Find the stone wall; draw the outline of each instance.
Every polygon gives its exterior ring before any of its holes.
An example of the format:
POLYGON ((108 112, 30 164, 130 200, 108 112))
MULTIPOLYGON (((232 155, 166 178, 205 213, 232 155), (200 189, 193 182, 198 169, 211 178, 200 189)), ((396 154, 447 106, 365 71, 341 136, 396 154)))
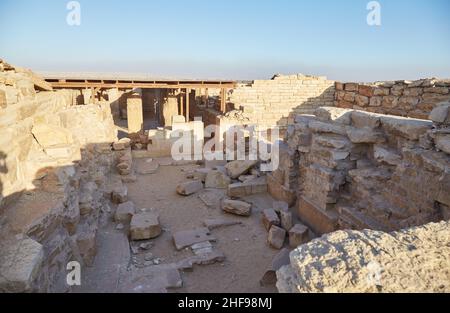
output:
POLYGON ((279 75, 270 80, 256 80, 249 84, 243 84, 232 90, 229 98, 229 102, 236 110, 242 110, 246 117, 255 124, 271 127, 277 125, 286 127, 288 123, 288 118, 294 114, 307 113, 320 106, 332 106, 334 101, 334 82, 322 77, 306 76, 300 74, 285 76, 279 75))
POLYGON ((302 221, 318 234, 326 233, 341 229, 373 229, 390 231, 450 218, 450 199, 447 194, 450 189, 450 138, 448 126, 449 116, 448 105, 443 105, 435 115, 434 122, 345 109, 326 107, 317 109, 315 115, 297 115, 294 124, 289 126, 286 136, 287 147, 281 150, 281 167, 269 176, 269 190, 276 197, 283 195, 279 190, 287 190, 298 197, 298 214, 302 221))
POLYGON ((428 115, 439 103, 450 100, 450 95, 449 90, 450 84, 450 80, 428 79, 412 81, 379 82, 371 84, 343 83, 336 82, 335 106, 337 107, 354 109, 378 113, 423 119, 428 119, 428 115))
POLYGON ((72 260, 89 265, 95 255, 97 229, 102 210, 109 208, 103 194, 108 193, 107 177, 114 162, 114 155, 110 144, 116 140, 117 130, 114 124, 109 104, 76 106, 77 94, 68 90, 54 91, 42 91, 50 88, 32 73, 18 69, 4 62, 0 62, 0 239, 0 291, 13 292, 36 291, 64 291, 67 286, 64 282, 67 263, 72 260))
POLYGON ((288 293, 323 292, 394 293, 415 292, 450 292, 450 258, 450 222, 442 222, 391 233, 370 230, 358 231, 339 231, 314 240, 295 249, 290 255, 290 264, 283 267, 277 272, 277 287, 280 292, 288 293))

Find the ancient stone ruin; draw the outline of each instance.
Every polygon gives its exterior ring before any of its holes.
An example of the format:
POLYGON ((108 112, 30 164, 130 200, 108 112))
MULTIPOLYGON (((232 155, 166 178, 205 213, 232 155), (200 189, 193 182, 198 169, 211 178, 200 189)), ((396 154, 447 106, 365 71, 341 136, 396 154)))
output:
POLYGON ((324 77, 297 75, 275 75, 272 79, 247 82, 223 81, 159 81, 136 78, 100 77, 41 77, 31 71, 0 61, 0 292, 9 292, 404 292, 450 292, 450 80, 430 79, 363 84, 331 81, 324 77), (236 156, 227 149, 243 144, 244 158, 209 159, 203 152, 213 134, 216 141, 211 154, 236 156), (269 147, 271 158, 250 159, 250 155, 263 142, 269 147), (178 151, 180 134, 193 134, 187 145, 178 151), (275 168, 266 168, 277 156, 279 162, 275 168), (239 125, 245 130, 233 133, 239 125))

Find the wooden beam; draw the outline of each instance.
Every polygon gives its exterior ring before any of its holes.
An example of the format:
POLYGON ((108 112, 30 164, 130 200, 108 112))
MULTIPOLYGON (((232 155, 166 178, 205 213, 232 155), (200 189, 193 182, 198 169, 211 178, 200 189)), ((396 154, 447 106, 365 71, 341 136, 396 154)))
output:
POLYGON ((177 90, 178 89, 211 88, 234 88, 237 84, 234 82, 192 82, 173 84, 175 83, 155 82, 143 82, 119 81, 115 82, 107 81, 109 82, 103 81, 74 80, 72 81, 68 80, 64 81, 55 81, 50 79, 46 81, 54 88, 82 88, 84 89, 93 87, 98 88, 113 89, 111 88, 130 89, 138 88, 149 89, 174 89, 175 86, 177 90))

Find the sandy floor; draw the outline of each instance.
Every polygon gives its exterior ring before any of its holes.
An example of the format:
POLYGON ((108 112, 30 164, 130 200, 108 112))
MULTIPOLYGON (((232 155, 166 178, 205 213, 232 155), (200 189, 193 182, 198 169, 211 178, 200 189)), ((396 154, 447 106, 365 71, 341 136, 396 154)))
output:
MULTIPOLYGON (((202 221, 207 218, 219 218, 242 221, 242 224, 215 229, 210 232, 218 239, 213 244, 215 248, 223 253, 226 258, 224 262, 210 265, 195 265, 192 271, 181 272, 183 288, 169 289, 169 292, 184 293, 205 293, 250 292, 254 293, 277 292, 275 286, 260 286, 259 282, 278 250, 271 249, 266 242, 267 234, 262 225, 259 212, 271 206, 273 200, 267 193, 246 198, 246 200, 253 203, 253 212, 251 217, 239 217, 223 213, 219 207, 209 209, 197 194, 187 197, 179 196, 175 190, 178 183, 186 181, 186 174, 196 166, 161 166, 155 174, 145 175, 137 175, 138 181, 127 184, 129 199, 134 202, 137 208, 155 209, 160 215, 160 221, 164 231, 158 238, 151 240, 153 246, 149 251, 155 258, 159 258, 162 264, 168 264, 182 260, 193 255, 189 248, 178 252, 173 243, 172 236, 176 231, 189 230, 203 226, 202 221)), ((126 238, 126 230, 117 230, 110 216, 100 230, 97 241, 98 251, 93 267, 85 269, 82 275, 83 285, 74 292, 116 292, 125 291, 122 282, 129 276, 136 261, 141 262, 146 253, 133 254, 126 238)), ((135 164, 145 160, 135 160, 135 164)))
POLYGON ((266 242, 267 234, 261 223, 259 211, 270 206, 273 200, 267 195, 254 196, 247 199, 255 204, 252 216, 248 218, 236 217, 222 213, 220 208, 209 208, 199 199, 198 195, 183 197, 176 194, 175 189, 178 183, 186 181, 185 176, 191 166, 167 167, 160 167, 157 173, 150 175, 138 175, 138 182, 128 184, 129 198, 140 208, 154 208, 159 212, 162 226, 166 231, 158 238, 154 240, 155 246, 151 250, 153 254, 167 262, 177 261, 190 254, 190 252, 177 252, 172 242, 172 234, 178 231, 187 230, 202 226, 203 219, 220 217, 235 220, 241 220, 243 224, 213 230, 212 234, 218 239, 214 246, 226 255, 226 262, 205 266, 196 266, 192 272, 182 273, 184 286, 180 289, 174 289, 175 292, 276 292, 275 287, 261 287, 259 281, 274 256, 279 251, 269 248, 266 242))

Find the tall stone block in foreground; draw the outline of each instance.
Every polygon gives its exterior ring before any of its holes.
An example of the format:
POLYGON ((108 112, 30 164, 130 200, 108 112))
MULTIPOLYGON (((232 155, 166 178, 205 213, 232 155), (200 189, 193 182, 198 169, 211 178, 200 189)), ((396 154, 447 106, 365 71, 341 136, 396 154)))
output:
POLYGON ((143 130, 143 115, 142 98, 140 92, 133 92, 128 96, 127 103, 127 109, 128 129, 130 134, 139 132, 143 130))

